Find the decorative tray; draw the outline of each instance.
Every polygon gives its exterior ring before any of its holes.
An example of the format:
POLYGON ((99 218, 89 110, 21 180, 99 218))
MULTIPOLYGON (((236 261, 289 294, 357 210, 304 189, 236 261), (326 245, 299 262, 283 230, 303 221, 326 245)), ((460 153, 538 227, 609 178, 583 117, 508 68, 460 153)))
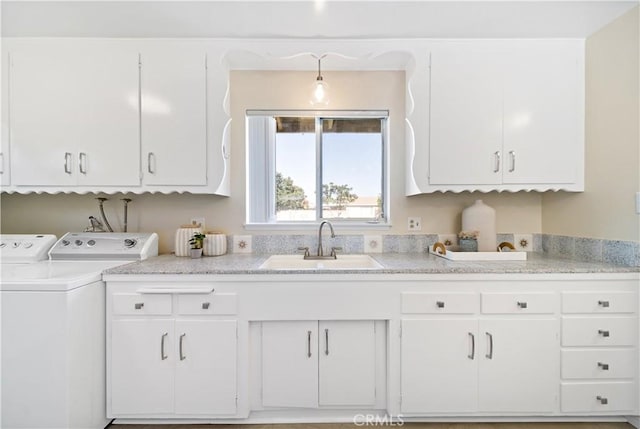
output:
POLYGON ((442 243, 438 242, 429 248, 429 253, 453 261, 523 261, 527 259, 527 252, 514 251, 514 246, 510 243, 506 242, 500 243, 495 252, 470 252, 458 251, 456 246, 449 246, 448 248, 442 243))

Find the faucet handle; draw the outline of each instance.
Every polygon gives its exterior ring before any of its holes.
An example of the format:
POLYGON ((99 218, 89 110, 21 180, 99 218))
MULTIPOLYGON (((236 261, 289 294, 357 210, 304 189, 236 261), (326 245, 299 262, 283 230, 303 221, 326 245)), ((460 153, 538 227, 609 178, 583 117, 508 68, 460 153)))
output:
POLYGON ((306 258, 310 256, 309 249, 308 247, 298 247, 298 251, 304 251, 304 258, 306 258))
POLYGON ((341 247, 332 247, 331 250, 330 256, 334 258, 338 257, 337 256, 336 251, 341 251, 344 249, 341 247))

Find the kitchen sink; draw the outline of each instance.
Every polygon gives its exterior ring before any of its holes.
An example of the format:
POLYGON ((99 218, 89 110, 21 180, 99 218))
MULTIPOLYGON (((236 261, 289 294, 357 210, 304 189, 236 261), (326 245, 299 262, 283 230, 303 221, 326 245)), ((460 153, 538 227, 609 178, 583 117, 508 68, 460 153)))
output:
POLYGON ((331 270, 350 270, 355 269, 374 270, 384 268, 376 260, 367 255, 338 255, 336 259, 304 259, 302 255, 272 255, 259 267, 260 269, 275 270, 320 270, 324 269, 331 270))

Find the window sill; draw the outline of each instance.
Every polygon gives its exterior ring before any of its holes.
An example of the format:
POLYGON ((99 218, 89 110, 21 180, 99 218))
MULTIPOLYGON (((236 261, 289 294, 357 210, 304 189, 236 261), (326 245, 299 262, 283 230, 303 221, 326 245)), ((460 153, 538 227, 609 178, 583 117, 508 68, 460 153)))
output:
MULTIPOLYGON (((249 223, 244 225, 244 229, 248 231, 317 231, 320 224, 319 220, 318 222, 303 222, 287 223, 283 222, 277 223, 249 223)), ((348 222, 330 221, 336 231, 365 231, 388 230, 393 226, 389 223, 348 222)))

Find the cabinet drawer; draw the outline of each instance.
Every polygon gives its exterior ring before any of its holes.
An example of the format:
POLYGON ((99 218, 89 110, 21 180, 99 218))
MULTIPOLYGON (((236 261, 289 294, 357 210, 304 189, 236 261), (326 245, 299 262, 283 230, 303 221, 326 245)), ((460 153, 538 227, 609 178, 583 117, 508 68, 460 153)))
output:
POLYGON ((209 294, 200 294, 178 295, 178 314, 185 315, 209 314, 216 315, 229 315, 236 314, 237 310, 236 293, 211 293, 209 294))
POLYGON ((482 313, 489 314, 547 314, 554 313, 556 309, 556 299, 555 294, 551 293, 481 293, 482 313))
POLYGON ((635 383, 631 382, 613 382, 609 383, 561 383, 561 408, 563 412, 578 412, 599 413, 610 412, 633 411, 635 407, 636 394, 635 383))
POLYGON ((637 301, 635 293, 626 291, 618 292, 562 292, 562 313, 634 313, 637 308, 637 301))
POLYGON ((630 349, 618 350, 612 350, 593 349, 589 350, 562 350, 562 379, 610 379, 633 378, 635 374, 635 365, 634 350, 630 349))
POLYGON ((117 315, 168 315, 172 313, 172 296, 168 294, 150 295, 134 293, 118 293, 113 295, 113 313, 117 315))
POLYGON ((637 319, 633 317, 562 317, 562 346, 632 346, 636 344, 636 329, 637 319))
POLYGON ((432 314, 473 314, 477 312, 478 308, 478 298, 476 294, 472 293, 422 293, 406 292, 402 294, 402 313, 409 313, 432 314))

